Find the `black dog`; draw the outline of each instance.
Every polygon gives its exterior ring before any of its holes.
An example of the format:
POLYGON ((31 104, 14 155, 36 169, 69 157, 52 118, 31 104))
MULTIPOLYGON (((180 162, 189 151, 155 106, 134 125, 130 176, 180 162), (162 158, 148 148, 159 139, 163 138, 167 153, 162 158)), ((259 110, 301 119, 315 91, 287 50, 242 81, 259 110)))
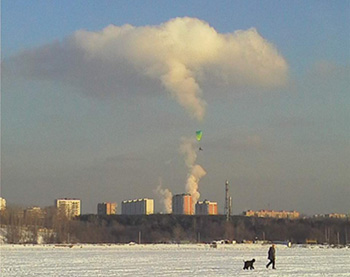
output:
POLYGON ((245 269, 249 270, 247 269, 254 269, 254 266, 253 265, 255 261, 255 259, 253 259, 249 261, 244 261, 244 265, 243 269, 245 270, 245 269))

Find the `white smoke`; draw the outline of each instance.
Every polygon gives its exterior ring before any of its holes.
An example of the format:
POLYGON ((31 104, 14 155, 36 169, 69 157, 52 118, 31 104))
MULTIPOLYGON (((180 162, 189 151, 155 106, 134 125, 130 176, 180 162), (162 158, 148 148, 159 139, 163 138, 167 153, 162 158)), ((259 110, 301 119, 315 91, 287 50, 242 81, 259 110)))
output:
MULTIPOLYGON (((200 179, 206 175, 206 172, 200 165, 196 164, 197 155, 195 146, 196 142, 196 138, 182 138, 180 148, 181 153, 185 155, 185 162, 189 170, 187 178, 186 187, 186 192, 191 195, 192 199, 193 206, 196 204, 200 197, 199 188, 198 184, 199 184, 200 179)), ((193 209, 194 211, 194 206, 193 209)))
POLYGON ((199 189, 198 185, 199 181, 202 177, 206 175, 206 172, 200 165, 196 164, 191 168, 191 170, 187 179, 186 188, 186 192, 190 194, 191 194, 192 200, 193 205, 195 205, 198 201, 200 197, 200 194, 198 190, 199 189))
POLYGON ((183 137, 181 138, 180 151, 184 156, 186 165, 188 168, 192 168, 197 158, 197 154, 196 149, 194 146, 196 142, 196 139, 192 137, 193 138, 189 138, 183 137))
POLYGON ((135 27, 130 25, 118 26, 111 25, 98 32, 80 30, 61 42, 54 42, 45 46, 25 51, 11 59, 8 63, 27 77, 62 81, 81 88, 84 93, 96 96, 102 96, 134 92, 145 93, 146 87, 145 82, 153 87, 148 91, 155 91, 154 86, 161 84, 176 100, 182 106, 196 119, 201 120, 205 114, 206 104, 204 100, 201 85, 204 80, 233 87, 242 86, 264 87, 271 88, 286 84, 288 67, 286 62, 271 43, 266 40, 253 28, 243 31, 237 31, 233 33, 220 34, 206 22, 198 19, 185 17, 186 18, 176 18, 157 26, 147 26, 135 27))
POLYGON ((168 189, 163 189, 161 180, 160 178, 160 183, 156 189, 155 192, 160 198, 160 202, 164 205, 164 209, 167 214, 173 213, 172 212, 172 192, 168 189))

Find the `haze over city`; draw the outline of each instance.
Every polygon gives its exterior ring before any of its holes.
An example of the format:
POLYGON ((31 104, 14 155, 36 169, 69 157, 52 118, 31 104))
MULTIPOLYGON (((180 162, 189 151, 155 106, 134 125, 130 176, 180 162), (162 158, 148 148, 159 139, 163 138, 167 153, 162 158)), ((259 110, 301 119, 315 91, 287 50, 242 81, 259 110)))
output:
POLYGON ((162 200, 164 195, 189 192, 201 200, 207 199, 218 202, 219 214, 224 211, 225 181, 229 182, 233 215, 248 209, 296 210, 304 214, 349 213, 350 185, 350 1, 344 1, 175 1, 33 1, 5 1, 1 2, 2 61, 1 100, 1 194, 8 204, 26 206, 53 206, 54 199, 65 197, 82 199, 82 213, 96 213, 96 203, 111 201, 120 204, 123 200, 147 197, 155 199, 155 212, 167 212, 162 200), (202 140, 196 141, 197 130, 202 130, 202 140))

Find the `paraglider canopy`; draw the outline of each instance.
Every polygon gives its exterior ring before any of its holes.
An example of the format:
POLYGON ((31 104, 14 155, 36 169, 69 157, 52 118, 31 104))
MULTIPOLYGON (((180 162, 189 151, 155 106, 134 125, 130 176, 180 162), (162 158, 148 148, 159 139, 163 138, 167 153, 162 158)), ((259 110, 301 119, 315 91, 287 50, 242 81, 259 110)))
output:
POLYGON ((196 131, 196 137, 197 141, 200 141, 202 137, 202 132, 203 131, 200 130, 196 131))

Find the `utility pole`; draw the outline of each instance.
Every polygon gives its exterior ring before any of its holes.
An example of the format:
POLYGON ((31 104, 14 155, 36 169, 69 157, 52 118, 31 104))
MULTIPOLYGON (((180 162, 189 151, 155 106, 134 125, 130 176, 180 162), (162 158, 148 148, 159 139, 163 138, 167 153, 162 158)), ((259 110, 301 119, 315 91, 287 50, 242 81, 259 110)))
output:
POLYGON ((229 200, 229 218, 231 216, 232 212, 232 198, 230 195, 229 200))
POLYGON ((338 230, 337 235, 337 244, 340 245, 340 234, 338 230))
POLYGON ((226 217, 226 221, 229 221, 230 220, 231 210, 232 207, 231 202, 231 197, 229 195, 228 181, 226 179, 225 186, 225 212, 224 210, 226 217))
POLYGON ((345 227, 345 245, 349 244, 348 243, 348 238, 347 227, 345 227))

